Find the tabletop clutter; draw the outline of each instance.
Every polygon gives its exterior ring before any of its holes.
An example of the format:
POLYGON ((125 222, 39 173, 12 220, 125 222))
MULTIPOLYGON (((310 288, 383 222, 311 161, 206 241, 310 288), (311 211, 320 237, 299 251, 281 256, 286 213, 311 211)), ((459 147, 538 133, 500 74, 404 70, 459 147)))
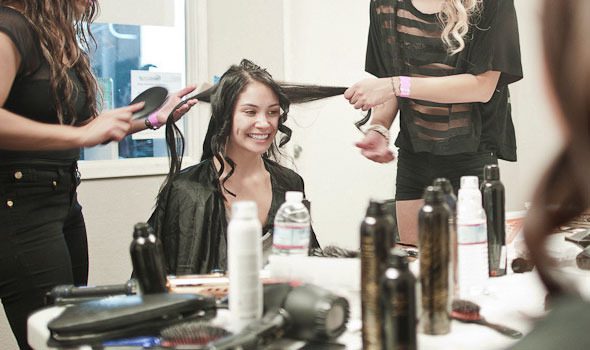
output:
MULTIPOLYGON (((59 309, 46 325, 49 332, 46 347, 53 348, 80 346, 124 346, 203 349, 259 349, 283 339, 299 341, 297 348, 312 349, 314 344, 330 344, 336 348, 365 349, 410 349, 425 348, 451 333, 453 328, 464 329, 452 320, 489 327, 507 340, 497 344, 512 344, 531 328, 517 329, 500 321, 488 322, 486 318, 495 316, 478 303, 497 306, 497 291, 517 279, 519 273, 533 271, 520 231, 527 211, 505 212, 504 193, 497 165, 485 166, 483 183, 479 186, 477 177, 463 177, 457 198, 448 180, 438 179, 424 191, 424 204, 419 213, 419 252, 395 243, 394 220, 380 201, 370 201, 360 228, 360 252, 336 247, 323 247, 327 257, 309 256, 310 216, 300 192, 287 192, 286 200, 277 213, 268 263, 264 266, 263 236, 255 202, 234 202, 228 229, 228 271, 201 275, 167 276, 161 244, 147 223, 135 224, 130 251, 135 276, 125 284, 93 287, 57 286, 47 296, 47 304, 59 309)), ((584 275, 590 268, 590 213, 577 219, 552 237, 548 245, 550 254, 573 274, 584 275)))

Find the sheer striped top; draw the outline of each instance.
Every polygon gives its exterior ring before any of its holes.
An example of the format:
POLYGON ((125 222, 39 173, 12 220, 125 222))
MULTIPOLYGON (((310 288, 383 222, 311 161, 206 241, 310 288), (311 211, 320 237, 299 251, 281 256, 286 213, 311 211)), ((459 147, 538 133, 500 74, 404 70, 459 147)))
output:
POLYGON ((386 77, 404 75, 416 77, 436 77, 467 73, 476 75, 492 70, 501 72, 500 80, 492 99, 487 103, 468 103, 446 104, 414 99, 399 99, 401 131, 396 141, 396 147, 413 152, 426 152, 442 155, 482 151, 495 151, 501 159, 516 160, 516 145, 507 85, 522 78, 518 32, 513 0, 484 0, 482 9, 472 19, 472 24, 466 38, 466 46, 459 54, 449 55, 441 37, 443 26, 437 14, 424 14, 414 7, 411 0, 371 0, 370 11, 370 25, 366 61, 366 71, 378 77, 386 77))

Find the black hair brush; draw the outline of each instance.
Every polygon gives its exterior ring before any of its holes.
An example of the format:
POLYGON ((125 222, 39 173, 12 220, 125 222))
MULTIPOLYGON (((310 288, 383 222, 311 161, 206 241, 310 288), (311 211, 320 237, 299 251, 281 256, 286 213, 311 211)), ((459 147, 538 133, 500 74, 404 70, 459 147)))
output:
POLYGON ((474 323, 489 327, 506 336, 517 339, 522 337, 522 333, 518 331, 505 326, 488 322, 480 313, 480 307, 475 303, 465 300, 457 299, 452 302, 452 308, 451 317, 459 321, 467 323, 474 323))
POLYGON ((209 344, 220 339, 233 334, 222 328, 210 324, 206 322, 196 321, 192 322, 185 322, 164 328, 160 333, 162 339, 161 346, 177 349, 191 349, 195 350, 206 349, 210 349, 209 344))

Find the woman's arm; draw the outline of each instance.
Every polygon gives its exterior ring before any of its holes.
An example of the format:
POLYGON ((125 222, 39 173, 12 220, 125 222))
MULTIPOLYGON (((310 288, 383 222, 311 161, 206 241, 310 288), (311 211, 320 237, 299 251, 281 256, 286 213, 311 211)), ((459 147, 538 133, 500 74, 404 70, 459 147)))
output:
MULTIPOLYGON (((387 163, 394 160, 394 156, 389 147, 389 142, 387 138, 379 132, 370 129, 365 135, 363 139, 355 144, 360 149, 363 156, 373 161, 380 163, 387 163)), ((397 98, 393 98, 380 105, 373 108, 372 114, 371 125, 380 125, 389 130, 398 112, 398 103, 397 98)))
POLYGON ((126 134, 129 129, 129 122, 133 112, 142 108, 144 103, 105 112, 83 127, 77 127, 36 122, 13 113, 3 108, 14 82, 21 60, 20 54, 11 39, 5 33, 0 33, 0 81, 0 148, 15 150, 54 150, 93 146, 109 140, 121 140, 126 134))
MULTIPOLYGON (((497 86, 501 73, 497 71, 488 71, 478 75, 461 74, 443 77, 410 77, 410 98, 440 103, 463 103, 480 102, 484 103, 490 100, 497 86)), ((356 109, 367 110, 383 103, 396 97, 394 87, 398 82, 399 77, 387 77, 383 78, 368 78, 356 83, 347 90, 344 95, 356 109)))

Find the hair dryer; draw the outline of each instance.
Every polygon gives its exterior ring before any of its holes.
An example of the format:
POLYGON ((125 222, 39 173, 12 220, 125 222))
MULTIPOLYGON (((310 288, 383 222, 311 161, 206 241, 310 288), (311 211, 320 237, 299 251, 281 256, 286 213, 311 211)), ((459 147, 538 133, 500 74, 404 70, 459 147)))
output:
POLYGON ((309 341, 323 341, 336 338, 344 332, 349 318, 349 304, 347 300, 317 286, 309 284, 294 286, 287 284, 272 284, 264 286, 264 304, 265 314, 262 319, 247 326, 239 333, 216 341, 209 344, 209 349, 221 350, 232 349, 239 346, 243 349, 256 349, 267 341, 283 336, 309 341))

